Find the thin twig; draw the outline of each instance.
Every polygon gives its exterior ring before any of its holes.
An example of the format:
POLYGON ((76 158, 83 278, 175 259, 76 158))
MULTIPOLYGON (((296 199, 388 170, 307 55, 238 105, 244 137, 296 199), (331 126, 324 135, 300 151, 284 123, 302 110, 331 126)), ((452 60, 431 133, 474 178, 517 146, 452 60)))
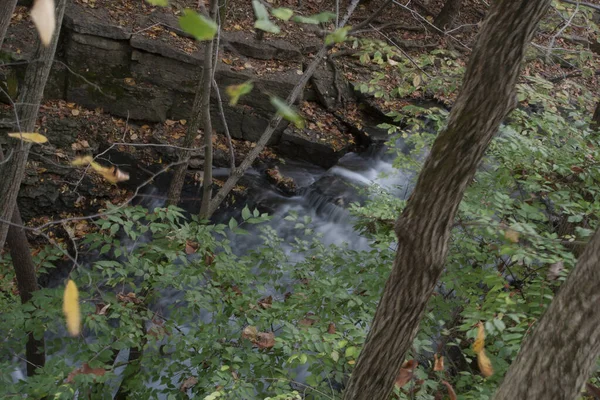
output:
POLYGON ((431 79, 432 77, 418 65, 414 59, 409 55, 399 46, 388 36, 384 33, 378 30, 374 27, 370 25, 374 30, 385 38, 395 47, 418 69, 429 78, 431 79))
POLYGON ((546 62, 549 63, 553 47, 557 37, 561 35, 565 30, 566 28, 570 26, 576 14, 578 13, 579 9, 579 3, 577 0, 576 5, 576 6, 574 11, 568 20, 555 35, 553 35, 549 43, 548 48, 546 55, 546 62))

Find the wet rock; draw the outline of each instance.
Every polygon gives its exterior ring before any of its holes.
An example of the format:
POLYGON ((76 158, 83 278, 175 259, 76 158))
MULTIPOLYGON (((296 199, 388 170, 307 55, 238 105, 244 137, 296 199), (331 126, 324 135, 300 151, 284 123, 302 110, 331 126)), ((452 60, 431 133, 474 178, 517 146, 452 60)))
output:
POLYGON ((305 160, 323 167, 328 168, 334 165, 342 156, 348 152, 349 148, 347 147, 337 150, 329 143, 321 139, 318 133, 309 129, 299 130, 288 127, 283 132, 280 140, 279 149, 281 154, 305 160))

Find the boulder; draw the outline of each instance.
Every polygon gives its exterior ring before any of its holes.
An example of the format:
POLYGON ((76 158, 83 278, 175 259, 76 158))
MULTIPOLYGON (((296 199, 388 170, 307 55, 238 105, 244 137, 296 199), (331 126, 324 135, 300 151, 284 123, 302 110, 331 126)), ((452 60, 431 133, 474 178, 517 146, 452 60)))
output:
POLYGON ((118 116, 135 120, 154 122, 164 121, 172 105, 173 97, 171 91, 139 83, 128 84, 126 80, 114 79, 102 83, 101 91, 89 83, 79 80, 69 80, 66 96, 68 101, 77 103, 88 108, 101 108, 108 113, 118 116))
POLYGON ((319 165, 325 168, 329 168, 336 164, 341 157, 349 151, 348 145, 340 150, 335 150, 331 144, 321 138, 318 133, 309 129, 300 130, 289 127, 283 131, 279 145, 279 151, 281 154, 300 159, 319 165))
POLYGON ((75 32, 83 34, 118 40, 129 40, 131 36, 131 31, 127 28, 112 24, 106 21, 110 21, 110 15, 107 8, 95 8, 92 13, 88 8, 75 2, 68 2, 64 17, 64 26, 68 29, 75 32))
POLYGON ((131 55, 131 74, 133 78, 139 81, 144 81, 162 87, 186 93, 195 93, 202 70, 199 65, 182 62, 177 59, 164 57, 156 53, 151 53, 134 49, 131 55))
POLYGON ((353 91, 350 85, 340 72, 335 75, 333 67, 330 62, 326 62, 324 61, 316 70, 311 79, 311 84, 319 103, 329 110, 334 109, 341 105, 338 101, 338 96, 342 103, 354 99, 353 91), (337 93, 339 89, 341 93, 337 93))

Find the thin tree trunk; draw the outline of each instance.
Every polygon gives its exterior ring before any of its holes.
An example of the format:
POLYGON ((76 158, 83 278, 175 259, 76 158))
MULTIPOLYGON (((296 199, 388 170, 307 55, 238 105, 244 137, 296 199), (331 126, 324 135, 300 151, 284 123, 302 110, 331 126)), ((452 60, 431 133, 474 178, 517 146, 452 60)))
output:
POLYGON ((436 17, 434 21, 434 25, 440 29, 445 30, 451 28, 453 21, 459 13, 462 4, 462 0, 446 0, 442 9, 436 17))
MULTIPOLYGON (((202 69, 203 73, 197 84, 194 101, 192 108, 192 112, 182 147, 191 148, 198 131, 202 123, 202 119, 206 113, 210 120, 210 112, 209 108, 210 102, 210 87, 212 79, 212 47, 213 40, 209 43, 205 43, 205 57, 202 69), (205 79, 208 70, 210 73, 208 80, 208 91, 205 90, 207 83, 205 79), (204 112, 206 107, 209 112, 204 112), (207 54, 210 48, 210 55, 207 54)), ((179 202, 188 166, 188 162, 184 162, 176 167, 172 178, 167 197, 167 205, 177 205, 179 202)), ((179 161, 189 159, 190 155, 190 150, 179 150, 179 161)), ((207 148, 205 140, 205 162, 204 169, 207 170, 206 153, 210 152, 212 167, 212 141, 210 150, 207 148)), ((212 13, 213 5, 217 0, 211 0, 211 15, 215 15, 212 13)), ((209 122, 211 129, 210 134, 212 134, 212 124, 209 122)), ((207 133, 205 129, 204 134, 206 138, 207 133)), ((203 128, 206 128, 206 121, 203 128)))
MULTIPOLYGON (((23 86, 23 91, 17 104, 19 119, 17 126, 22 132, 33 132, 38 115, 39 107, 50 70, 52 66, 60 32, 66 0, 59 0, 56 9, 56 30, 49 46, 45 47, 38 40, 38 46, 27 69, 23 86)), ((2 179, 0 186, 0 249, 3 248, 9 226, 1 221, 11 221, 29 152, 31 144, 18 140, 14 140, 9 143, 7 154, 10 154, 12 146, 12 154, 11 159, 0 166, 0 175, 2 179)))
POLYGON ((10 21, 17 3, 17 0, 0 0, 0 50, 6 35, 10 21))
MULTIPOLYGON (((22 304, 26 303, 32 298, 33 294, 38 288, 35 266, 32 258, 29 245, 23 228, 22 227, 22 222, 18 208, 13 213, 12 223, 16 225, 10 225, 9 234, 7 240, 15 272, 17 283, 22 304)), ((39 339, 35 338, 32 332, 29 332, 26 346, 27 376, 33 376, 37 368, 45 366, 45 345, 43 336, 39 339)))
MULTIPOLYGON (((182 145, 185 148, 191 148, 193 144, 201 124, 201 119, 202 87, 202 83, 201 79, 198 83, 192 108, 192 113, 182 145)), ((167 197, 167 205, 177 205, 179 202, 188 166, 188 161, 177 165, 172 176, 167 197)), ((191 151, 181 149, 179 152, 179 160, 189 160, 191 151)))
MULTIPOLYGON (((212 185, 213 181, 212 176, 213 152, 212 137, 213 130, 210 112, 210 97, 213 78, 213 53, 215 38, 205 44, 203 78, 202 76, 203 86, 202 110, 204 123, 203 130, 204 130, 205 148, 203 183, 203 192, 199 216, 203 219, 209 218, 208 211, 212 194, 212 185)), ((218 5, 218 0, 211 0, 210 9, 210 15, 214 22, 217 19, 218 5)))
POLYGON ((564 283, 530 336, 526 338, 515 361, 511 365, 500 387, 492 399, 496 400, 535 399, 572 400, 577 398, 581 389, 592 372, 600 355, 600 275, 600 228, 586 247, 575 268, 564 283))
POLYGON ((550 5, 551 0, 496 0, 493 4, 479 34, 465 74, 463 86, 450 115, 447 128, 436 139, 420 174, 415 188, 403 212, 396 222, 395 231, 398 238, 398 249, 391 274, 387 281, 368 336, 344 394, 344 400, 373 399, 387 399, 393 389, 395 379, 416 333, 427 303, 443 270, 448 248, 448 240, 457 209, 467 186, 472 179, 489 144, 500 124, 515 103, 515 86, 526 46, 530 41, 540 20, 550 5))

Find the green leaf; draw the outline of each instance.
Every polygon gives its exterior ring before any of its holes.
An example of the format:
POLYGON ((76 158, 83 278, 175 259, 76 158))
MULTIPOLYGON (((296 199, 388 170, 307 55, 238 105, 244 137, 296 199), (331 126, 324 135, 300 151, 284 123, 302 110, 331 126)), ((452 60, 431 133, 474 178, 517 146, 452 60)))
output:
POLYGON ((228 225, 229 225, 229 228, 233 230, 234 229, 238 226, 238 225, 237 221, 233 218, 231 218, 228 225))
POLYGON ((495 318, 492 321, 493 324, 498 331, 498 332, 502 332, 505 330, 506 326, 504 322, 500 319, 495 318))
POLYGON ((337 29, 333 32, 327 35, 325 39, 325 44, 327 45, 331 45, 337 43, 341 43, 345 41, 347 37, 347 34, 351 28, 350 26, 346 26, 341 28, 337 29))
POLYGON ((146 2, 152 5, 157 6, 165 7, 168 6, 168 0, 146 0, 146 2))
POLYGON ((242 217, 244 221, 250 218, 252 215, 248 207, 249 206, 245 206, 242 211, 242 217))
POLYGON ((255 15, 258 21, 259 20, 268 20, 269 16, 268 12, 266 8, 261 2, 257 0, 253 0, 252 3, 255 15))
POLYGON ((329 12, 323 12, 321 13, 306 17, 298 15, 294 16, 293 21, 295 22, 309 24, 314 24, 325 23, 334 18, 335 20, 336 14, 329 12))
POLYGON ((280 32, 280 28, 269 20, 267 19, 260 19, 255 22, 254 27, 257 29, 270 33, 277 34, 280 32))
POLYGON ((336 362, 339 360, 339 353, 335 350, 331 352, 331 357, 335 363, 336 362))
POLYGON ((302 129, 305 125, 304 120, 294 109, 289 106, 282 100, 275 96, 271 96, 270 99, 271 103, 276 109, 278 114, 282 116, 285 119, 293 123, 297 128, 302 129))
POLYGON ((280 8, 276 8, 271 10, 271 14, 275 17, 282 20, 287 21, 291 18, 294 12, 290 9, 288 8, 282 7, 280 8))
POLYGON ((212 40, 216 33, 218 28, 215 22, 189 9, 185 9, 183 15, 179 19, 180 27, 187 33, 193 36, 198 41, 212 40))
POLYGON ((231 98, 229 103, 232 107, 237 104, 241 96, 248 94, 253 90, 253 85, 252 81, 248 81, 238 85, 231 85, 226 87, 226 94, 231 98))

